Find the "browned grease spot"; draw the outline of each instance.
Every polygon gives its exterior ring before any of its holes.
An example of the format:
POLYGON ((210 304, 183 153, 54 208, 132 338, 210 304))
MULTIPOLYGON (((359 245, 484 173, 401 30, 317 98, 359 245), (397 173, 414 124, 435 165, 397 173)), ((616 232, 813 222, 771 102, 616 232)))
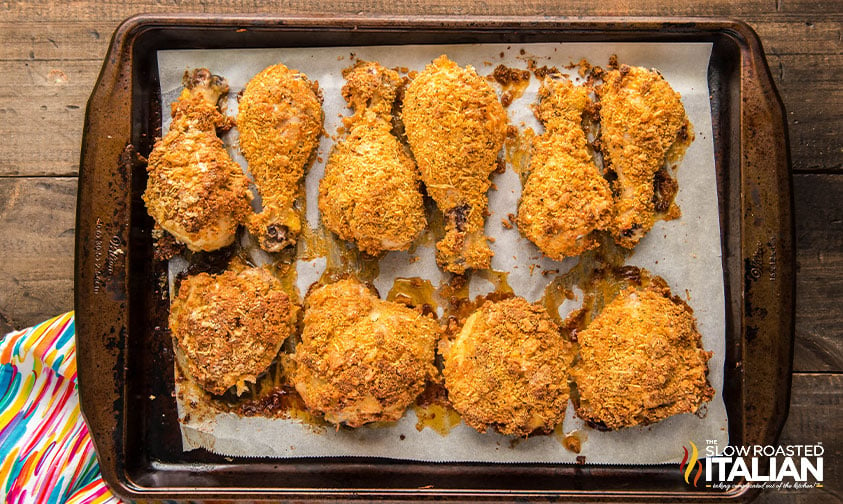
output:
POLYGON ((436 289, 430 281, 417 277, 409 278, 396 278, 391 289, 387 295, 386 300, 396 302, 412 308, 420 310, 422 314, 436 314, 439 306, 438 294, 436 289))
POLYGON ((313 426, 326 426, 327 422, 319 416, 312 414, 307 408, 303 400, 293 387, 289 385, 281 385, 260 396, 242 402, 235 411, 243 416, 254 416, 296 419, 313 426))
POLYGON ((500 63, 494 70, 490 77, 502 86, 501 102, 504 107, 508 107, 513 101, 521 97, 529 84, 530 76, 530 71, 508 67, 500 63))
POLYGON ((424 196, 425 215, 428 216, 428 226, 414 242, 409 249, 409 253, 413 254, 419 245, 432 247, 445 236, 445 222, 444 215, 431 198, 424 196))
POLYGON ((153 256, 156 261, 166 262, 175 256, 183 253, 186 249, 185 245, 179 242, 170 234, 162 229, 156 224, 152 232, 153 242, 153 256))
POLYGON ((449 334, 455 335, 469 316, 487 301, 494 302, 500 301, 514 296, 513 289, 509 286, 507 278, 509 273, 491 270, 475 271, 475 275, 492 283, 494 290, 484 295, 477 296, 472 300, 469 295, 469 287, 468 276, 453 276, 451 281, 444 284, 439 290, 439 297, 446 302, 444 312, 444 319, 449 321, 446 329, 449 334))
POLYGON ((554 436, 567 450, 576 454, 580 453, 582 448, 582 444, 587 438, 587 432, 576 430, 566 434, 560 424, 554 431, 554 436))
POLYGON ((416 400, 412 407, 417 417, 416 430, 421 431, 425 428, 430 428, 442 436, 446 435, 461 422, 461 417, 453 408, 448 400, 446 390, 442 382, 429 382, 422 393, 416 400))
POLYGON ((549 75, 556 74, 560 73, 559 69, 554 66, 549 67, 545 65, 541 67, 538 67, 536 61, 532 59, 527 60, 528 65, 528 69, 540 80, 549 75))
POLYGON ((674 204, 674 199, 678 191, 678 185, 674 178, 671 177, 666 168, 662 167, 655 175, 654 180, 654 192, 653 201, 656 213, 663 214, 669 219, 668 212, 674 204))
POLYGON ((411 406, 417 417, 416 430, 421 431, 426 428, 429 428, 442 436, 449 434, 452 429, 461 423, 461 416, 451 407, 439 404, 420 405, 416 404, 411 406))
MULTIPOLYGON (((268 418, 293 419, 301 422, 316 432, 322 432, 329 424, 319 415, 308 411, 303 401, 292 385, 288 383, 289 355, 283 354, 279 360, 274 362, 266 372, 259 376, 256 383, 247 383, 247 391, 239 397, 231 389, 221 396, 209 394, 191 380, 186 378, 181 366, 176 365, 176 375, 181 387, 182 394, 199 399, 187 401, 190 411, 184 421, 210 419, 219 413, 228 412, 243 416, 256 416, 268 418)), ((182 395, 181 400, 185 402, 186 397, 182 395)))
POLYGON ((609 302, 626 286, 633 282, 631 268, 638 272, 638 268, 623 266, 631 251, 618 246, 607 234, 599 235, 600 246, 581 255, 577 264, 567 272, 556 276, 546 287, 541 302, 554 320, 575 339, 576 330, 584 329, 584 325, 591 321, 595 313, 599 313, 603 306, 609 302), (558 310, 563 303, 576 298, 573 289, 576 285, 583 291, 583 302, 581 308, 564 320, 560 316, 558 310))
POLYGON ((583 57, 579 62, 575 63, 571 62, 570 64, 565 66, 565 68, 570 69, 577 69, 578 74, 580 77, 584 77, 592 71, 592 65, 583 57))
POLYGON ((341 279, 352 276, 364 283, 372 283, 379 273, 379 258, 362 252, 356 247, 340 239, 333 234, 325 231, 326 247, 326 268, 317 284, 322 285, 333 283, 341 279))
POLYGON ((475 273, 477 277, 484 279, 491 283, 493 285, 495 293, 514 296, 514 291, 508 283, 509 272, 493 270, 482 270, 475 273))
POLYGON ((527 128, 520 130, 515 129, 515 133, 506 137, 504 145, 505 149, 505 157, 507 162, 519 176, 523 188, 529 175, 529 165, 532 142, 536 135, 532 128, 527 128))

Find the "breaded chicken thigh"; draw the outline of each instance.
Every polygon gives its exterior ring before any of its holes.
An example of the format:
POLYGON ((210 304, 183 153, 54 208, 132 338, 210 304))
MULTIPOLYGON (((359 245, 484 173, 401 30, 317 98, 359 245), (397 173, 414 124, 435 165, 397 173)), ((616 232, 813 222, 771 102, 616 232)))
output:
POLYGON ((578 389, 577 413, 579 417, 602 428, 611 429, 652 424, 673 415, 698 411, 702 404, 712 399, 714 392, 707 378, 707 362, 713 354, 704 350, 691 308, 679 298, 672 296, 664 280, 655 277, 651 285, 642 287, 632 286, 623 291, 577 336, 580 359, 571 371, 578 389))
POLYGON ((655 223, 656 174, 664 169, 670 157, 681 155, 693 139, 692 127, 687 117, 678 92, 674 91, 658 72, 639 67, 622 66, 605 74, 603 84, 596 89, 600 102, 601 138, 602 150, 607 168, 618 176, 613 186, 616 194, 615 214, 611 228, 615 241, 623 247, 633 248, 655 223))
POLYGON ((240 137, 240 146, 261 197, 263 208, 262 212, 251 217, 248 223, 249 232, 256 237, 264 251, 275 252, 295 243, 301 230, 301 218, 293 206, 300 189, 300 184, 304 171, 316 148, 322 131, 323 115, 317 83, 310 82, 304 74, 278 63, 263 70, 248 82, 240 100, 237 121, 240 137))
POLYGON ((220 396, 233 386, 238 394, 246 390, 245 382, 255 382, 258 375, 264 372, 275 358, 285 339, 294 333, 298 308, 283 290, 280 281, 263 268, 246 268, 239 272, 230 271, 214 276, 203 273, 182 280, 177 297, 172 301, 169 325, 175 344, 181 368, 206 391, 220 396))
POLYGON ((361 62, 343 72, 347 82, 342 91, 344 98, 354 110, 354 115, 343 121, 348 134, 335 146, 326 165, 325 174, 319 185, 319 208, 326 227, 343 239, 355 242, 360 250, 375 256, 387 250, 406 250, 426 225, 418 171, 412 159, 392 132, 392 109, 401 81, 397 72, 384 68, 381 64, 361 62))
POLYGON ((232 244, 239 224, 244 222, 251 211, 249 182, 239 165, 232 160, 217 135, 215 130, 230 127, 229 120, 218 110, 219 99, 228 93, 229 87, 225 79, 212 74, 206 69, 196 69, 190 74, 186 72, 184 78, 184 89, 178 99, 172 106, 172 121, 168 133, 156 142, 148 159, 148 183, 143 198, 148 211, 158 225, 194 251, 211 251, 232 244))
POLYGON ((613 206, 609 185, 599 172, 587 148, 587 139, 581 124, 583 113, 589 102, 587 88, 580 86, 574 86, 569 79, 559 75, 545 77, 539 90, 539 102, 535 109, 536 115, 545 127, 545 132, 533 141, 529 176, 523 190, 517 220, 519 230, 547 256, 560 261, 566 257, 576 256, 599 245, 593 235, 595 231, 607 229, 611 221, 613 206))
POLYGON ((559 329, 541 305, 531 304, 522 298, 512 298, 499 302, 487 302, 468 318, 455 340, 444 345, 444 377, 449 400, 468 425, 481 432, 493 427, 502 434, 524 436, 537 432, 550 432, 563 420, 570 392, 567 371, 573 357, 572 346, 561 334, 559 329))
POLYGON ((507 124, 506 114, 493 89, 469 66, 463 68, 443 55, 432 62, 409 85, 404 98, 402 116, 407 138, 427 190, 445 216, 446 222, 446 235, 437 245, 437 261, 446 271, 461 274, 468 269, 485 269, 490 267, 492 254, 483 231, 488 204, 487 192, 491 184, 489 177, 496 168, 496 159, 505 139, 507 124))
POLYGON ((306 298, 302 340, 296 348, 293 378, 296 389, 309 409, 323 413, 326 420, 332 423, 358 427, 370 422, 399 420, 406 409, 423 390, 427 381, 435 375, 434 348, 441 329, 435 320, 403 305, 381 300, 363 284, 353 279, 346 279, 314 289, 306 298))

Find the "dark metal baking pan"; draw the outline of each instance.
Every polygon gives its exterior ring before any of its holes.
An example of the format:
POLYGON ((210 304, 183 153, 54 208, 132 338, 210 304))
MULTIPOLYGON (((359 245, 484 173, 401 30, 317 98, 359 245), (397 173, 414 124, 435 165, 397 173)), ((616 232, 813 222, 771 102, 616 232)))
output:
POLYGON ((635 500, 639 501, 744 500, 755 495, 749 490, 718 491, 686 485, 677 466, 605 466, 566 464, 442 464, 373 459, 229 459, 200 450, 183 453, 175 405, 171 343, 166 331, 167 303, 157 279, 165 266, 153 259, 150 220, 140 197, 146 182, 145 168, 134 153, 148 154, 161 127, 156 51, 165 49, 282 47, 446 43, 617 42, 621 41, 712 42, 709 74, 726 292, 727 346, 724 392, 732 445, 767 444, 775 442, 787 415, 793 342, 794 279, 793 226, 789 155, 782 104, 775 90, 757 36, 744 22, 706 19, 520 18, 334 18, 143 16, 128 19, 117 30, 87 108, 80 169, 77 222, 75 288, 80 402, 92 435, 105 481, 122 497, 154 499, 312 499, 353 498, 403 500, 635 500))

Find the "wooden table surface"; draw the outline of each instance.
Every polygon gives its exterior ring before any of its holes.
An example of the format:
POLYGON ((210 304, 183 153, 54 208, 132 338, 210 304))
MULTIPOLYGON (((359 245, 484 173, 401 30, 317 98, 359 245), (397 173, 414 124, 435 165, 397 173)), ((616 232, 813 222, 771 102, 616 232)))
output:
POLYGON ((583 0, 556 2, 545 0, 471 2, 467 0, 406 1, 294 0, 287 5, 267 7, 260 2, 234 1, 212 3, 201 0, 77 1, 60 4, 44 0, 30 1, 4 0, 0 4, 0 172, 0 335, 72 309, 74 228, 78 165, 85 106, 103 61, 111 35, 120 21, 135 13, 183 13, 360 14, 497 15, 640 16, 714 16, 739 18, 749 23, 760 35, 772 73, 786 107, 792 157, 797 234, 797 307, 792 402, 781 442, 808 444, 822 442, 825 447, 825 488, 763 495, 758 502, 843 502, 841 391, 843 380, 843 151, 840 140, 843 127, 843 7, 838 0, 671 1, 583 0))

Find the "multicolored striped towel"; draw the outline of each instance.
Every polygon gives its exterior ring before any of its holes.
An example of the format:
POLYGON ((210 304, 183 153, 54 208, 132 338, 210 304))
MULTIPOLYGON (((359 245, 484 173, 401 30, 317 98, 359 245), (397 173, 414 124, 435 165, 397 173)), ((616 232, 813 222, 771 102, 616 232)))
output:
POLYGON ((28 329, 8 334, 0 340, 0 502, 17 504, 44 503, 120 503, 106 487, 101 477, 93 445, 80 412, 76 386, 75 331, 73 311, 28 329))

